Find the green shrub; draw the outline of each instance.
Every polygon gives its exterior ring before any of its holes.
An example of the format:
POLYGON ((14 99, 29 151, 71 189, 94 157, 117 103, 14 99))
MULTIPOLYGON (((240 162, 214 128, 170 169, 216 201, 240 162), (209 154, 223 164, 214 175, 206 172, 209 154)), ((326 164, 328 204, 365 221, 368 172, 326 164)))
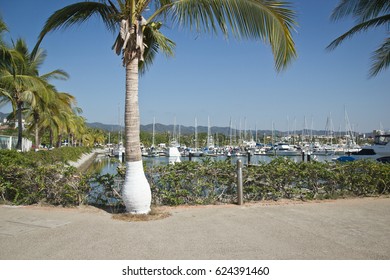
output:
MULTIPOLYGON (((282 198, 303 200, 310 199, 325 199, 352 196, 369 196, 385 194, 389 194, 390 176, 390 165, 369 161, 359 161, 347 163, 319 162, 302 162, 296 163, 287 158, 277 157, 271 162, 248 167, 243 169, 243 187, 244 201, 277 200, 282 198)), ((184 162, 171 165, 152 167, 146 169, 147 178, 151 186, 153 203, 159 205, 199 204, 232 203, 237 202, 236 183, 236 167, 229 162, 206 160, 202 162, 184 162)))
POLYGON ((45 151, 21 153, 14 151, 0 150, 0 199, 4 202, 10 202, 14 204, 26 204, 45 203, 55 205, 71 206, 85 203, 88 192, 90 187, 87 181, 87 177, 78 173, 76 169, 65 165, 66 161, 77 160, 85 152, 89 151, 84 148, 76 148, 68 147, 49 151, 45 151))

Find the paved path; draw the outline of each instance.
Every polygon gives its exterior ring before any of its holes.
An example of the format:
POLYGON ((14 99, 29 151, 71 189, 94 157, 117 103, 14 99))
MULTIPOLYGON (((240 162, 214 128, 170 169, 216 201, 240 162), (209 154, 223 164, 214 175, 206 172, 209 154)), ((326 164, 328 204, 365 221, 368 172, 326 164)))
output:
POLYGON ((320 202, 268 204, 262 203, 242 206, 230 205, 224 206, 168 208, 172 215, 165 219, 146 222, 125 222, 112 219, 111 214, 91 207, 74 209, 31 207, 18 207, 0 206, 0 259, 200 259, 361 259, 390 259, 390 198, 366 198, 320 202))

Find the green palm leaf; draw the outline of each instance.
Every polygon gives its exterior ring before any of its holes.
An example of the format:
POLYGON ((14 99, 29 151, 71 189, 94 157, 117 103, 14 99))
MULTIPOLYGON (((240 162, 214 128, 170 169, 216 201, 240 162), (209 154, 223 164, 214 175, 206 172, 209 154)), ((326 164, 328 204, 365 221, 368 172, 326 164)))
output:
POLYGON ((341 0, 340 2, 333 11, 331 17, 332 20, 338 20, 345 17, 350 16, 354 17, 358 22, 362 22, 375 17, 379 16, 381 14, 390 12, 390 1, 386 0, 341 0))
POLYGON ((144 56, 144 61, 140 61, 139 66, 140 64, 140 74, 144 74, 145 72, 152 64, 156 55, 161 51, 167 56, 174 56, 174 49, 176 45, 175 43, 160 32, 161 23, 157 23, 153 22, 145 26, 144 33, 144 42, 146 45, 144 56))
POLYGON ((370 77, 376 76, 378 73, 387 68, 390 66, 390 38, 386 38, 384 42, 374 53, 372 57, 373 62, 372 66, 370 70, 370 77))
POLYGON ((180 1, 165 1, 167 5, 162 7, 149 20, 162 16, 171 16, 174 23, 191 29, 196 32, 206 32, 215 34, 221 31, 226 38, 230 35, 240 39, 259 39, 270 44, 274 55, 275 62, 275 66, 278 71, 284 69, 296 56, 295 45, 291 33, 296 25, 295 18, 295 14, 290 8, 289 4, 285 2, 273 1, 249 0, 184 0, 180 1))
POLYGON ((57 29, 66 28, 71 26, 75 24, 80 24, 84 22, 94 15, 100 16, 107 28, 112 31, 116 31, 118 27, 117 24, 117 16, 114 9, 110 6, 103 3, 95 2, 79 2, 65 7, 57 11, 48 19, 39 36, 38 41, 33 51, 33 55, 37 51, 40 44, 46 34, 57 29))
MULTIPOLYGON (((357 24, 349 30, 331 42, 326 48, 329 50, 333 50, 343 42, 356 34, 369 30, 371 28, 377 28, 383 26, 388 29, 390 22, 390 0, 341 0, 337 7, 333 11, 331 18, 334 20, 338 20, 345 17, 350 16, 356 20, 357 24)), ((390 50, 388 40, 387 38, 384 43, 376 50, 371 58, 372 60, 372 64, 369 75, 371 77, 375 76, 383 70, 389 67, 389 62, 390 50)))

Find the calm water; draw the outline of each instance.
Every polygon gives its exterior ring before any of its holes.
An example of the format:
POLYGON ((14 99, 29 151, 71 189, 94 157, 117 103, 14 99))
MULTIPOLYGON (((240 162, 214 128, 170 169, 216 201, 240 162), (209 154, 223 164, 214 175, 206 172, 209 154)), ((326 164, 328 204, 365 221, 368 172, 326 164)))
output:
MULTIPOLYGON (((88 172, 103 174, 116 174, 117 168, 120 164, 119 160, 116 158, 112 158, 102 155, 97 157, 94 163, 89 167, 88 172)), ((143 157, 143 161, 149 166, 164 165, 169 163, 170 159, 167 157, 143 157)), ((270 156, 260 155, 253 155, 250 159, 251 164, 265 163, 269 163, 274 157, 270 156)), ((243 163, 243 164, 247 164, 248 160, 248 156, 243 156, 241 157, 230 157, 231 164, 235 164, 239 158, 243 163)), ((336 156, 333 155, 329 156, 315 156, 314 160, 321 161, 330 161, 336 156)), ((228 160, 226 156, 219 156, 215 157, 210 157, 211 160, 220 161, 228 160)), ((303 157, 299 156, 292 156, 288 158, 296 162, 301 162, 303 157)), ((209 157, 192 157, 192 161, 201 162, 209 157)), ((183 163, 183 161, 187 161, 190 159, 187 157, 182 157, 180 159, 183 163)))

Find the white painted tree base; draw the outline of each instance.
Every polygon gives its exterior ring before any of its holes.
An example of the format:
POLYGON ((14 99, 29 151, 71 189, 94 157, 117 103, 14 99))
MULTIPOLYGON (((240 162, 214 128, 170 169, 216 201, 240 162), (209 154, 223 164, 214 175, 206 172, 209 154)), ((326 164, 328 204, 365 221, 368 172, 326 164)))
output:
POLYGON ((146 214, 150 212, 151 198, 151 193, 150 186, 145 176, 142 161, 136 162, 126 162, 126 171, 125 180, 122 192, 122 197, 126 207, 127 212, 135 214, 146 214))

